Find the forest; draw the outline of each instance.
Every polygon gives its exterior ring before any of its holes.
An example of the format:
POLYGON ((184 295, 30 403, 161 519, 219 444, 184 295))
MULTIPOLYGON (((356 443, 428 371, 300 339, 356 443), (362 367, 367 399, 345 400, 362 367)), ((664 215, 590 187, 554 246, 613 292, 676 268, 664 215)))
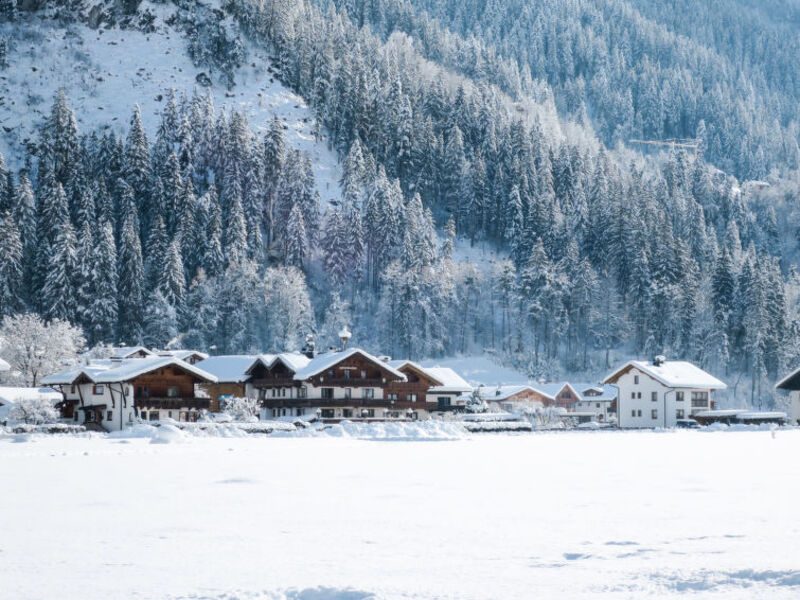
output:
MULTIPOLYGON (((60 93, 15 171, 0 164, 0 317, 29 312, 79 325, 90 344, 118 343, 189 347, 218 354, 298 349, 308 332, 325 348, 344 324, 354 332, 354 343, 383 354, 414 359, 473 353, 492 353, 539 380, 569 373, 597 377, 622 356, 666 355, 691 360, 720 375, 747 377, 751 400, 771 400, 774 380, 800 359, 797 187, 780 178, 765 192, 745 181, 797 169, 795 64, 785 70, 790 45, 758 55, 746 31, 724 48, 713 29, 677 21, 669 34, 647 19, 650 2, 435 2, 390 0, 329 2, 229 1, 218 12, 176 2, 186 19, 187 51, 199 62, 222 72, 233 87, 248 44, 268 49, 281 82, 308 101, 342 164, 341 199, 323 205, 316 191, 311 157, 291 148, 277 117, 260 132, 242 111, 219 109, 202 90, 168 90, 156 133, 147 135, 137 107, 121 135, 104 128, 80 131, 67 94, 60 93), (630 137, 702 137, 703 151, 644 155, 621 144, 630 137), (488 267, 468 259, 475 248, 489 248, 496 256, 488 267)), ((767 22, 759 31, 777 36, 780 28, 767 22)))

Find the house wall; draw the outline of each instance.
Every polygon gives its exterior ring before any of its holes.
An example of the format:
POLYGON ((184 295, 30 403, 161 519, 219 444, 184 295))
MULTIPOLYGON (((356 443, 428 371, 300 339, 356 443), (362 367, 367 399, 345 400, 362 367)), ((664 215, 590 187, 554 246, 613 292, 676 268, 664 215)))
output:
MULTIPOLYGON (((438 398, 427 399, 427 393, 430 388, 439 383, 419 373, 414 369, 406 365, 399 369, 407 378, 407 382, 397 381, 391 381, 386 384, 386 394, 397 394, 397 399, 401 401, 407 401, 410 394, 416 394, 417 402, 437 402, 438 398)), ((455 395, 441 394, 442 397, 447 397, 451 398, 455 395)))
POLYGON ((790 396, 791 400, 790 412, 789 416, 792 424, 800 425, 800 390, 796 390, 791 392, 790 396))
POLYGON ((220 396, 242 397, 246 397, 250 394, 254 394, 250 397, 255 397, 256 391, 252 388, 248 390, 248 386, 244 383, 218 383, 214 384, 199 384, 197 388, 207 395, 211 401, 209 409, 212 412, 220 412, 220 407, 219 400, 220 396))
POLYGON ((89 383, 83 383, 72 386, 68 385, 61 387, 66 400, 74 400, 78 401, 73 413, 73 422, 82 425, 86 425, 86 411, 80 409, 83 406, 107 405, 100 415, 103 419, 95 421, 108 431, 118 431, 133 423, 136 418, 133 397, 133 387, 129 384, 101 384, 102 393, 94 394, 95 384, 89 383), (108 419, 108 411, 111 411, 111 420, 108 419), (125 398, 121 397, 124 390, 125 398))
POLYGON ((580 412, 590 412, 596 414, 598 422, 608 422, 612 417, 616 417, 615 413, 611 412, 611 407, 612 401, 608 400, 592 400, 588 398, 577 402, 575 409, 580 412))
MULTIPOLYGON (((344 406, 320 409, 332 411, 332 416, 323 416, 322 420, 326 422, 335 422, 344 420, 361 421, 422 420, 430 419, 430 412, 426 408, 412 409, 413 415, 409 417, 407 409, 391 409, 379 407, 372 408, 373 416, 369 417, 363 417, 361 412, 364 407, 349 407, 344 406)), ((269 420, 284 417, 294 417, 310 419, 316 415, 318 409, 314 407, 282 407, 278 408, 265 408, 261 410, 260 420, 269 420)))
POLYGON ((678 418, 689 418, 692 413, 711 409, 712 391, 706 388, 673 388, 665 386, 642 371, 632 367, 615 382, 619 389, 618 402, 618 425, 623 428, 639 428, 674 427, 678 418), (708 404, 704 407, 692 407, 691 392, 708 392, 708 404), (676 392, 683 392, 684 400, 678 402, 676 392), (683 417, 678 416, 678 410, 683 411, 683 417), (657 395, 653 401, 653 393, 657 395), (635 382, 638 375, 638 383, 635 382))

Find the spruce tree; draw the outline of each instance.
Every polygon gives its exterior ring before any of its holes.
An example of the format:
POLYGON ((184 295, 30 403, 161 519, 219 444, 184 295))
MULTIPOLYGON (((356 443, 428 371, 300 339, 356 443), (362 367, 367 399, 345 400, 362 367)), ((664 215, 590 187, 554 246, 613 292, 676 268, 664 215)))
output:
POLYGON ((7 211, 0 222, 0 317, 14 314, 21 311, 24 306, 23 271, 23 260, 24 256, 23 245, 14 217, 7 211))
POLYGON ((117 254, 114 241, 113 228, 109 222, 99 224, 98 235, 94 253, 95 259, 95 267, 93 271, 93 299, 89 314, 86 333, 89 339, 94 342, 112 343, 116 341, 116 328, 118 317, 118 287, 117 254))
POLYGON ((131 345, 140 343, 143 335, 142 323, 143 315, 143 306, 145 291, 145 281, 141 246, 138 232, 130 219, 123 222, 118 260, 119 272, 118 299, 119 315, 118 336, 120 341, 131 345))
POLYGON ((291 210, 287 227, 285 264, 288 266, 294 266, 302 269, 305 263, 309 250, 308 240, 306 232, 305 222, 299 205, 296 204, 291 210))

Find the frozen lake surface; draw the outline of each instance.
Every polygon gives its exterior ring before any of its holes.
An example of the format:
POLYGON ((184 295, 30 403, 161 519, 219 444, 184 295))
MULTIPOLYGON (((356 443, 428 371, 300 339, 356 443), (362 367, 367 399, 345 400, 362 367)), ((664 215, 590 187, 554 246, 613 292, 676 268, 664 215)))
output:
POLYGON ((0 437, 0 584, 3 598, 82 600, 124 598, 305 599, 429 598, 472 599, 698 597, 741 598, 800 598, 800 430, 739 432, 602 432, 483 436, 437 441, 375 441, 347 438, 196 438, 185 443, 151 444, 149 439, 67 438, 40 437, 18 444, 12 436, 0 437))

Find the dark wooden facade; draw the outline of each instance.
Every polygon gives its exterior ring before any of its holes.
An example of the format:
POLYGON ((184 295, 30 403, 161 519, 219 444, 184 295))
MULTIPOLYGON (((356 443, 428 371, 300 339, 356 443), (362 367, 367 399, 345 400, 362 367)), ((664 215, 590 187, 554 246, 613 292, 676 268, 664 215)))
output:
POLYGON ((199 409, 211 409, 211 404, 209 398, 198 398, 195 392, 195 384, 202 382, 197 376, 175 365, 170 365, 139 376, 129 382, 133 385, 135 406, 139 409, 146 410, 177 410, 183 407, 199 409))
POLYGON ((410 397, 416 396, 417 403, 423 403, 427 402, 427 393, 430 388, 441 384, 432 378, 426 373, 420 370, 413 365, 409 364, 405 364, 397 369, 407 377, 407 382, 398 381, 394 381, 388 384, 385 391, 387 397, 391 397, 396 396, 395 400, 402 401, 410 401, 410 397))

